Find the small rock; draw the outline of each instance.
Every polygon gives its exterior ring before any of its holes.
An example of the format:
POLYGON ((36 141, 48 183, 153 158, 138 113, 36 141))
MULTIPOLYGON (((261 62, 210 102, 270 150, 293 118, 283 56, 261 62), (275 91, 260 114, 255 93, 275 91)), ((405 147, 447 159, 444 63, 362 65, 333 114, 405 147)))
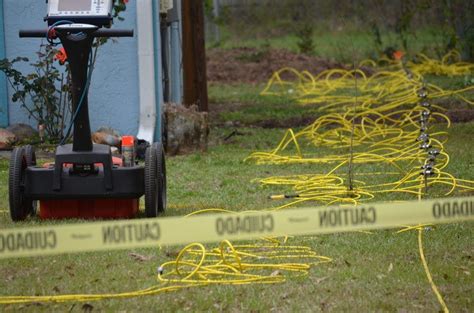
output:
POLYGON ((0 128, 0 150, 9 149, 11 149, 13 143, 17 140, 15 134, 10 131, 9 130, 0 128))
POLYGON ((9 126, 6 129, 15 135, 18 141, 23 141, 30 138, 38 136, 38 132, 32 127, 29 125, 21 123, 17 123, 9 126))
POLYGON ((180 104, 170 103, 166 103, 165 107, 166 127, 167 142, 166 143, 167 153, 171 155, 189 153, 196 150, 206 151, 209 130, 208 121, 208 116, 207 112, 199 112, 196 106, 186 107, 180 104))
POLYGON ((234 122, 232 121, 227 121, 224 123, 224 127, 233 127, 234 126, 234 122))
POLYGON ((97 144, 105 144, 111 146, 120 147, 121 143, 121 138, 119 133, 115 130, 109 127, 102 127, 92 134, 92 141, 97 144))

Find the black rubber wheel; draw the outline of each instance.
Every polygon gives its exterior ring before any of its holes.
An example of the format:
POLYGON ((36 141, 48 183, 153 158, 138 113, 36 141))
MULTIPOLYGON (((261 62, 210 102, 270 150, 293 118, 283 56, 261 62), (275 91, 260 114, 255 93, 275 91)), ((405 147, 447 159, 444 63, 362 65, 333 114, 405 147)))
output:
POLYGON ((19 147, 13 150, 11 155, 9 173, 9 199, 10 211, 11 217, 13 221, 21 221, 25 219, 30 212, 31 208, 31 202, 26 199, 24 195, 24 183, 26 170, 27 166, 25 150, 19 147))
POLYGON ((145 170, 144 174, 145 182, 145 213, 147 217, 156 217, 160 213, 164 212, 166 207, 166 176, 165 157, 162 144, 160 143, 155 143, 146 149, 145 156, 145 170))
POLYGON ((159 148, 158 155, 158 172, 160 182, 161 190, 158 194, 158 212, 161 213, 165 212, 167 203, 167 184, 166 171, 165 152, 163 144, 157 144, 159 148))
POLYGON ((162 130, 161 131, 161 138, 162 146, 165 152, 167 152, 168 146, 168 132, 167 119, 166 114, 162 114, 161 123, 162 123, 161 126, 162 130))
MULTIPOLYGON (((37 165, 36 156, 34 147, 30 145, 27 145, 23 147, 23 148, 25 152, 26 162, 28 167, 37 165)), ((32 216, 36 215, 38 201, 32 199, 31 204, 31 206, 28 202, 28 214, 32 215, 32 216)))
POLYGON ((36 156, 34 147, 30 145, 27 145, 23 147, 23 148, 25 152, 26 162, 27 162, 27 166, 36 166, 36 156))

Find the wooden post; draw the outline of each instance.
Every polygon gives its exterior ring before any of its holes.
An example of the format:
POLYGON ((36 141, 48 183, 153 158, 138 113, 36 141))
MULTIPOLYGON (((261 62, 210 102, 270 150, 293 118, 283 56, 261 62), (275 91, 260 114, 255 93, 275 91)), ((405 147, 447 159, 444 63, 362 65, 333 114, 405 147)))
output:
POLYGON ((208 111, 207 77, 206 70, 205 44, 204 33, 204 15, 203 0, 182 0, 182 35, 183 41, 182 45, 183 53, 183 75, 184 105, 189 106, 196 103, 200 111, 208 111))

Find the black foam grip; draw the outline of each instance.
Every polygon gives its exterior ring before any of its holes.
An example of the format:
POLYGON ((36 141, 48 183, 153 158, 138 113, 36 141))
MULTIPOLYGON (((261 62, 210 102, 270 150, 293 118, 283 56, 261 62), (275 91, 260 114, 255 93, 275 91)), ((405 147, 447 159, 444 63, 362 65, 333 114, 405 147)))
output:
POLYGON ((22 37, 26 37, 39 38, 46 37, 47 29, 38 30, 36 29, 34 30, 20 30, 19 33, 19 37, 24 38, 22 37))
POLYGON ((129 29, 130 30, 120 29, 99 29, 93 33, 94 37, 133 37, 134 33, 134 31, 129 29))

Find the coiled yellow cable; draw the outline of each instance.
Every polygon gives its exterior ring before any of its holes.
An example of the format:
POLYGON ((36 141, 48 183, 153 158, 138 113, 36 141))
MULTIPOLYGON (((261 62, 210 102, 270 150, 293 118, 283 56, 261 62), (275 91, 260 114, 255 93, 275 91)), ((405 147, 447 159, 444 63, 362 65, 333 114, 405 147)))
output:
MULTIPOLYGON (((424 108, 413 105, 419 101, 416 92, 422 87, 426 88, 432 100, 448 96, 455 96, 471 104, 462 94, 474 90, 474 86, 458 90, 444 90, 437 86, 423 83, 422 75, 428 73, 440 75, 463 75, 474 70, 474 65, 460 62, 457 52, 451 52, 440 61, 432 60, 420 54, 418 63, 407 63, 413 74, 409 78, 399 62, 384 60, 388 65, 386 70, 379 71, 369 77, 361 70, 334 69, 325 71, 315 76, 306 71, 300 72, 290 68, 284 68, 274 74, 264 89, 262 95, 284 95, 293 97, 299 104, 319 106, 319 110, 327 113, 299 132, 289 129, 273 151, 267 152, 255 152, 245 160, 261 164, 336 164, 327 174, 307 174, 269 177, 256 180, 262 184, 290 186, 296 194, 296 199, 273 209, 278 210, 308 201, 327 205, 336 204, 355 204, 372 199, 379 193, 404 193, 421 197, 425 186, 431 187, 437 185, 448 186, 447 196, 459 188, 461 192, 474 190, 474 181, 456 178, 442 170, 449 164, 449 156, 444 149, 446 132, 431 133, 429 144, 440 150, 432 177, 425 182, 418 168, 424 163, 425 155, 419 148, 417 122, 424 108), (358 176, 375 175, 393 178, 390 182, 370 185, 359 179, 354 181, 356 186, 350 191, 345 180, 336 174, 348 164, 349 154, 341 154, 339 150, 350 147, 351 143, 360 150, 354 153, 353 162, 359 164, 385 164, 392 167, 393 171, 365 173, 354 173, 358 176), (303 150, 307 143, 317 146, 325 146, 337 150, 333 155, 315 157, 303 150), (357 104, 355 112, 350 110, 356 99, 353 88, 354 78, 358 81, 357 104)), ((281 283, 294 276, 307 276, 310 266, 332 261, 329 257, 321 256, 308 247, 287 245, 286 238, 281 242, 275 238, 263 238, 264 243, 235 245, 225 239, 218 247, 208 249, 200 243, 192 243, 181 250, 175 260, 163 263, 157 277, 160 284, 141 290, 121 293, 56 295, 52 296, 0 296, 0 304, 44 302, 88 301, 146 296, 215 284, 238 285, 256 283, 264 284, 281 283)), ((419 252, 426 274, 434 292, 446 313, 447 308, 432 279, 423 253, 421 231, 418 227, 419 233, 419 252)), ((449 128, 450 122, 440 106, 431 104, 438 112, 431 113, 429 121, 443 120, 449 128)), ((220 208, 198 210, 188 215, 216 212, 233 212, 220 208)), ((359 65, 376 67, 377 63, 367 59, 359 65)))
MULTIPOLYGON (((327 70, 312 78, 307 72, 301 73, 292 69, 285 68, 275 73, 261 93, 263 95, 283 95, 292 97, 301 104, 318 106, 320 111, 326 112, 310 125, 296 133, 291 129, 287 131, 275 149, 269 152, 255 152, 245 159, 260 164, 337 164, 325 174, 313 174, 269 177, 258 180, 263 185, 285 185, 291 187, 293 193, 292 197, 273 196, 274 199, 297 198, 275 209, 285 208, 307 201, 311 201, 327 205, 349 203, 356 204, 373 198, 380 193, 402 193, 414 195, 421 199, 424 187, 445 186, 450 187, 444 194, 449 195, 457 189, 461 192, 474 191, 474 181, 456 178, 449 173, 443 171, 449 163, 449 157, 444 148, 446 132, 431 132, 427 145, 434 148, 440 151, 430 177, 420 176, 420 166, 426 163, 426 156, 417 140, 420 135, 420 125, 417 121, 423 113, 428 112, 429 117, 426 121, 443 121, 450 127, 450 120, 443 112, 443 108, 435 104, 428 105, 439 112, 427 111, 420 99, 418 91, 423 90, 429 94, 429 101, 449 96, 455 96, 470 104, 474 104, 461 94, 474 90, 474 86, 456 90, 444 90, 438 86, 424 83, 422 75, 426 73, 449 76, 470 74, 474 69, 474 64, 459 62, 459 53, 452 51, 440 61, 429 59, 423 54, 418 55, 419 63, 409 62, 405 67, 399 62, 388 61, 391 71, 380 71, 369 77, 359 70, 327 70), (379 163, 391 166, 396 170, 385 176, 395 178, 391 182, 369 185, 359 180, 355 181, 356 185, 352 190, 336 172, 348 165, 349 161, 358 164, 379 163), (351 154, 337 154, 315 157, 303 151, 301 146, 323 146, 338 150, 350 147, 359 147, 362 151, 351 154), (357 97, 350 93, 357 78, 357 97), (283 80, 281 76, 297 78, 293 80, 283 80), (407 67, 411 73, 407 76, 407 67)), ((418 237, 420 257, 429 282, 444 311, 448 312, 447 306, 433 281, 423 253, 422 240, 422 229, 418 226, 418 237)), ((375 61, 364 61, 361 65, 377 66, 375 61)))

